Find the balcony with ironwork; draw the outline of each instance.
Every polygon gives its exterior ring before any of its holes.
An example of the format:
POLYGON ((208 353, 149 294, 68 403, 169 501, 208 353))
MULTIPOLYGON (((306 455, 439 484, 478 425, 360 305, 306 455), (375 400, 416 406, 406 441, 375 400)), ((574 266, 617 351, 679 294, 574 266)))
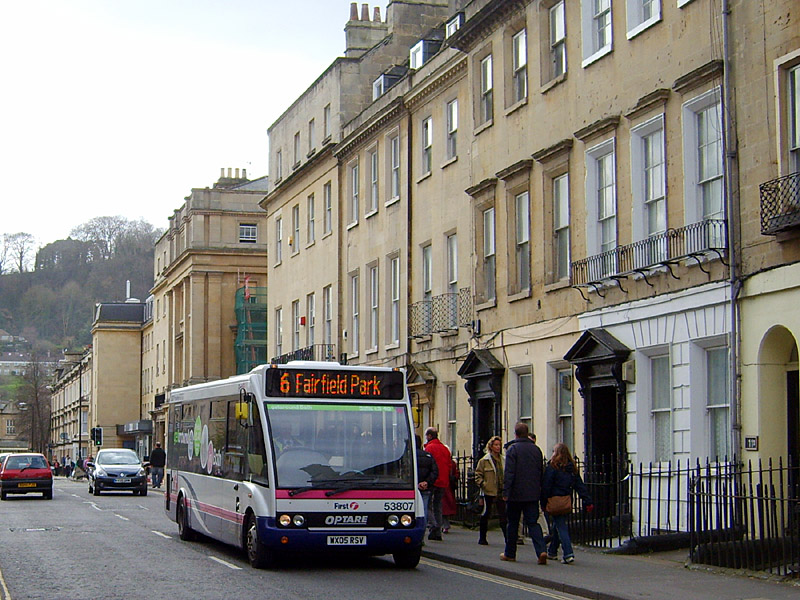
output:
POLYGON ((312 361, 333 362, 337 361, 336 348, 335 344, 315 344, 272 358, 270 362, 273 364, 285 364, 291 361, 297 360, 312 361))
POLYGON ((759 186, 760 190, 761 212, 761 234, 766 235, 776 235, 794 229, 800 228, 800 171, 792 174, 763 183, 759 186))
POLYGON ((418 338, 432 335, 434 333, 443 333, 454 332, 460 327, 470 326, 472 319, 472 303, 471 288, 461 288, 457 293, 447 293, 435 296, 429 300, 425 300, 414 303, 409 306, 409 337, 418 338))
POLYGON ((618 281, 634 274, 641 274, 649 285, 646 275, 659 267, 665 267, 671 271, 671 267, 683 260, 694 259, 703 271, 700 257, 709 254, 715 254, 721 259, 727 246, 727 234, 726 221, 709 219, 675 229, 669 229, 664 232, 630 244, 616 247, 612 250, 576 261, 571 263, 571 282, 574 287, 583 286, 596 288, 614 280, 618 281))

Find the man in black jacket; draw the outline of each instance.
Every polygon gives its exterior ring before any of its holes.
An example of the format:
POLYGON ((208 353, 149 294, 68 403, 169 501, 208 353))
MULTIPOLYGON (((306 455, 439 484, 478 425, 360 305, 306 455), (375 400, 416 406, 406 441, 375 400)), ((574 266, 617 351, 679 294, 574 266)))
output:
POLYGON ((504 476, 503 498, 506 502, 508 525, 505 552, 500 555, 501 560, 516 561, 518 529, 520 517, 524 516, 528 531, 531 536, 539 564, 546 565, 547 557, 546 548, 541 527, 537 524, 544 462, 542 451, 529 437, 528 425, 520 422, 515 425, 515 440, 507 446, 504 476))
POLYGON ((150 464, 152 472, 152 484, 154 488, 160 488, 164 474, 164 470, 166 458, 165 452, 162 448, 160 442, 157 442, 154 449, 152 451, 150 457, 150 464))
POLYGON ((423 503, 426 523, 427 527, 429 506, 434 484, 438 477, 438 467, 435 460, 431 454, 423 449, 421 438, 418 434, 415 434, 415 439, 417 455, 418 486, 421 494, 423 503))

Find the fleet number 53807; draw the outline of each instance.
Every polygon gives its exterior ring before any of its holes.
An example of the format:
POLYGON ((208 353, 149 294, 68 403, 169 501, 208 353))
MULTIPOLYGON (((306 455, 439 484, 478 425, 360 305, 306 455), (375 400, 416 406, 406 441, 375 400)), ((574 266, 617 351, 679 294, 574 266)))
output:
POLYGON ((413 509, 413 502, 410 501, 406 502, 384 502, 384 511, 409 511, 413 509))

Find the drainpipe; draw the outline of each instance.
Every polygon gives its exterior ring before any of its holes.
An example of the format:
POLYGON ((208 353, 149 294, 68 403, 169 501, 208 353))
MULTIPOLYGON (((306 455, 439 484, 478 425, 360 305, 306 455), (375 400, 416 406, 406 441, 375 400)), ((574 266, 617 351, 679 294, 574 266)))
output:
POLYGON ((738 186, 734 186, 734 177, 738 178, 738 158, 736 144, 733 91, 731 80, 730 38, 729 33, 731 9, 729 0, 722 0, 723 57, 723 95, 722 99, 723 117, 723 142, 725 191, 729 264, 730 347, 729 376, 729 395, 731 403, 731 449, 734 454, 741 456, 742 440, 740 378, 739 360, 740 338, 738 296, 742 286, 739 270, 740 219, 738 186))

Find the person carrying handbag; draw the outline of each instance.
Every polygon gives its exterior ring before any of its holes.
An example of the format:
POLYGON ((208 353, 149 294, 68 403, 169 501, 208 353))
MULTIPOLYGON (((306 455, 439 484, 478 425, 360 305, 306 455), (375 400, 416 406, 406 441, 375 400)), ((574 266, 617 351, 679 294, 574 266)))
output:
POLYGON ((587 512, 591 512, 593 508, 593 503, 586 486, 582 480, 568 447, 562 443, 557 443, 554 447, 552 455, 543 477, 541 502, 544 510, 549 511, 548 516, 552 519, 551 538, 547 553, 548 559, 555 560, 560 544, 563 552, 563 563, 570 564, 574 562, 574 553, 569 534, 567 518, 572 511, 572 497, 573 491, 577 492, 583 502, 587 512))
POLYGON ((503 486, 503 470, 502 441, 499 436, 492 436, 485 446, 485 455, 479 460, 474 472, 475 482, 479 489, 484 502, 479 524, 479 536, 478 545, 488 545, 487 535, 489 519, 494 505, 499 518, 500 526, 505 539, 507 522, 505 504, 501 494, 503 486))

